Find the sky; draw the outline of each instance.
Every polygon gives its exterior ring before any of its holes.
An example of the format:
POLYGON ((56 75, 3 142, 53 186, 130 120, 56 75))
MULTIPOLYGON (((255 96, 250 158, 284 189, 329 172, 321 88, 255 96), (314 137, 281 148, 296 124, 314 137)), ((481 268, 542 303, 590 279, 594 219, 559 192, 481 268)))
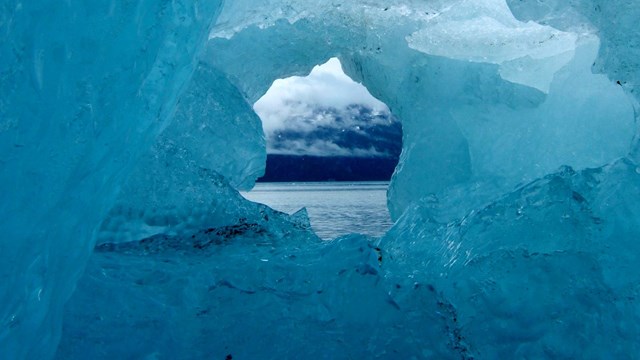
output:
POLYGON ((308 155, 325 156, 387 156, 386 149, 375 148, 376 137, 395 139, 399 128, 396 120, 392 118, 386 105, 372 96, 363 85, 355 82, 344 73, 338 58, 332 58, 324 64, 315 66, 307 77, 297 76, 276 80, 266 94, 254 104, 254 109, 261 119, 267 142, 267 153, 274 154, 308 155), (351 143, 347 139, 359 139, 351 143), (387 126, 390 132, 386 131, 387 126))

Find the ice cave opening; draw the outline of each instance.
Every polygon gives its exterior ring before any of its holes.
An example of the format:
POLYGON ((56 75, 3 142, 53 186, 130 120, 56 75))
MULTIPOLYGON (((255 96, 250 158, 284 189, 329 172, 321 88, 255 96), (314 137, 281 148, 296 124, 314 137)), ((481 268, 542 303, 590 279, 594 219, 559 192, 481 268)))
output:
POLYGON ((287 213, 293 213, 303 208, 307 211, 313 231, 326 240, 353 233, 359 233, 377 237, 382 236, 392 224, 387 207, 386 192, 402 148, 402 132, 400 122, 384 103, 372 96, 363 85, 354 81, 344 73, 338 58, 332 58, 314 67, 306 76, 295 76, 275 80, 269 89, 253 106, 261 121, 266 140, 267 161, 264 175, 258 179, 255 187, 250 192, 240 192, 245 198, 287 213))

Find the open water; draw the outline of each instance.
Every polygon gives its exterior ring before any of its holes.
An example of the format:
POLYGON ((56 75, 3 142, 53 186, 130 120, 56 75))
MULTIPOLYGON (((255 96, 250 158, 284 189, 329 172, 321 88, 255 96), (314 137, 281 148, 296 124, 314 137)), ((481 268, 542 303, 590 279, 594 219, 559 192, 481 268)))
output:
POLYGON ((304 183, 258 183, 252 191, 240 193, 249 200, 265 204, 276 210, 291 214, 303 207, 307 208, 313 230, 323 239, 330 239, 351 233, 358 233, 376 237, 382 236, 392 224, 386 204, 386 193, 389 182, 320 182, 314 183, 306 182, 304 183))

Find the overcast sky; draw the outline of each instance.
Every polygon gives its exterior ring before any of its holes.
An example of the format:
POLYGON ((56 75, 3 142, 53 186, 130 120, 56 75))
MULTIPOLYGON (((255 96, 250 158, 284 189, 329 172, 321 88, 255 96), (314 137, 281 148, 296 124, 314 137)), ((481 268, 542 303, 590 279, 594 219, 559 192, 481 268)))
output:
MULTIPOLYGON (((305 77, 294 76, 289 78, 276 80, 266 94, 255 103, 254 109, 262 120, 265 134, 273 133, 275 130, 296 127, 304 127, 313 124, 303 124, 293 120, 312 113, 314 108, 323 107, 331 107, 339 109, 345 108, 351 104, 360 104, 371 108, 375 111, 383 112, 388 110, 386 105, 373 97, 363 85, 355 82, 342 71, 341 64, 337 58, 332 58, 326 63, 314 67, 309 75, 305 77)), ((314 121, 329 122, 333 119, 323 119, 319 118, 314 121)))
POLYGON ((262 120, 264 132, 267 139, 267 153, 301 154, 324 156, 375 156, 377 153, 375 149, 352 147, 336 141, 338 137, 327 132, 327 130, 359 132, 364 137, 368 136, 367 130, 372 126, 390 126, 387 106, 372 96, 363 85, 355 82, 345 75, 337 58, 332 58, 326 63, 314 67, 308 76, 304 77, 297 76, 276 80, 266 94, 255 103, 254 108, 262 120), (349 105, 359 105, 371 109, 373 114, 383 114, 379 117, 374 116, 363 117, 357 115, 358 111, 349 105), (325 138, 317 136, 320 128, 324 128, 325 138), (321 111, 328 108, 335 109, 336 112, 321 111), (340 117, 340 121, 336 121, 336 115, 340 117))

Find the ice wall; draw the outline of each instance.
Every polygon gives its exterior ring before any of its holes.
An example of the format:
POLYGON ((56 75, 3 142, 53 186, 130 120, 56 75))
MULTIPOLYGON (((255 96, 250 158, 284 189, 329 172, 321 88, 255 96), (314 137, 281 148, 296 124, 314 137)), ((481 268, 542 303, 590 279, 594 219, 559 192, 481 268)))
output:
POLYGON ((98 246, 65 311, 66 320, 58 358, 187 358, 202 357, 419 358, 604 357, 629 358, 638 353, 637 219, 638 171, 634 150, 638 77, 636 24, 640 11, 634 1, 622 1, 614 7, 603 1, 525 1, 477 0, 379 2, 237 1, 221 3, 175 1, 101 4, 3 1, 0 24, 3 35, 1 69, 0 183, 4 185, 1 206, 0 274, 6 281, 0 289, 0 349, 10 358, 50 358, 58 339, 62 304, 68 299, 98 237, 98 246), (289 216, 242 200, 234 188, 250 186, 261 169, 264 148, 258 122, 249 105, 259 98, 275 79, 304 73, 333 56, 339 57, 349 76, 362 82, 403 121, 403 154, 389 193, 389 207, 398 223, 382 240, 353 235, 324 244, 310 232, 303 212, 289 216))
POLYGON ((178 94, 195 69, 196 60, 220 6, 219 1, 94 2, 86 1, 25 1, 3 0, 0 5, 0 182, 2 189, 0 204, 0 279, 0 351, 5 359, 50 358, 59 339, 63 305, 69 297, 93 249, 94 232, 114 202, 117 191, 138 157, 147 150, 173 113, 178 94))

